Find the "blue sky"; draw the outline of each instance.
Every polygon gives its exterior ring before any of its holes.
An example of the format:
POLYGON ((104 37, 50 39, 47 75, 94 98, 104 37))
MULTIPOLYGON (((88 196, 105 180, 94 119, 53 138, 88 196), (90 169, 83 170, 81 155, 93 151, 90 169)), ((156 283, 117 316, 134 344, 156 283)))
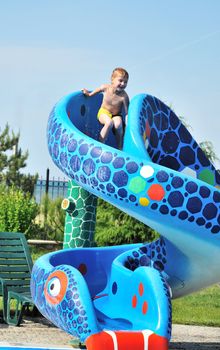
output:
POLYGON ((220 23, 219 19, 220 7, 220 0, 114 0, 110 1, 96 0, 37 0, 0 0, 0 109, 1 113, 0 122, 1 130, 8 123, 15 132, 20 131, 20 145, 23 151, 29 150, 29 157, 24 172, 37 173, 44 177, 48 166, 52 177, 64 177, 50 160, 46 140, 46 127, 49 113, 55 103, 63 96, 84 87, 92 89, 103 83, 108 83, 112 69, 118 66, 123 66, 129 71, 130 77, 127 89, 130 98, 139 93, 148 93, 156 96, 173 108, 177 115, 184 116, 186 121, 191 127, 190 131, 198 142, 207 140, 212 142, 216 153, 220 158, 220 144, 219 139, 220 125, 219 121, 220 79, 220 23))

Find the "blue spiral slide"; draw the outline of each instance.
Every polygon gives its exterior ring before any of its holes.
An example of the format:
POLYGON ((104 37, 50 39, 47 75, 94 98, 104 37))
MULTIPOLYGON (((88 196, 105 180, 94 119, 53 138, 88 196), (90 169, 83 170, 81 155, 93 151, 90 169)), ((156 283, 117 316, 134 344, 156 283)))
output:
POLYGON ((116 149, 114 133, 110 134, 105 145, 98 142, 100 126, 97 120, 97 112, 102 100, 102 94, 88 98, 79 91, 64 97, 56 104, 49 117, 47 134, 49 151, 54 163, 71 179, 91 193, 105 200, 154 229, 161 235, 155 242, 99 248, 79 248, 63 250, 43 256, 34 265, 31 288, 33 299, 40 311, 57 326, 84 342, 89 350, 144 350, 148 349, 167 350, 171 334, 171 298, 180 297, 220 281, 220 176, 189 132, 171 109, 158 99, 147 94, 141 94, 134 97, 130 104, 122 152, 116 149))

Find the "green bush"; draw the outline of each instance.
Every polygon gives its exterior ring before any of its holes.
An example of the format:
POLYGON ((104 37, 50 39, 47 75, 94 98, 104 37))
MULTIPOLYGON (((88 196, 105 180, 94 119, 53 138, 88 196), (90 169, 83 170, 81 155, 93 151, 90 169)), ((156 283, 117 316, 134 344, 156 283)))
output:
POLYGON ((158 235, 154 230, 137 220, 121 211, 103 200, 99 199, 98 203, 97 214, 95 240, 98 246, 115 245, 127 244, 134 243, 139 243, 154 240, 158 235))
POLYGON ((41 235, 41 237, 39 238, 51 240, 52 239, 59 241, 63 241, 64 228, 65 222, 65 214, 64 210, 61 209, 61 206, 62 198, 50 199, 48 195, 45 195, 42 199, 40 205, 40 212, 38 217, 35 221, 36 224, 41 235))
POLYGON ((8 188, 4 186, 0 186, 0 231, 11 232, 22 232, 27 234, 30 227, 38 212, 39 208, 38 204, 31 197, 29 193, 25 194, 22 190, 12 187, 8 188))

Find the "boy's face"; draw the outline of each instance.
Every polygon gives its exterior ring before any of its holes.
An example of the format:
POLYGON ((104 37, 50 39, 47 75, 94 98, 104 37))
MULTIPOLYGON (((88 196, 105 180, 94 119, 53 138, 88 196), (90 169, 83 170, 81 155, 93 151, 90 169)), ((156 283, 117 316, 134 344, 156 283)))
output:
POLYGON ((112 83, 113 87, 117 90, 116 91, 120 92, 122 91, 126 88, 128 80, 127 78, 122 76, 121 74, 119 74, 115 75, 112 79, 112 83))

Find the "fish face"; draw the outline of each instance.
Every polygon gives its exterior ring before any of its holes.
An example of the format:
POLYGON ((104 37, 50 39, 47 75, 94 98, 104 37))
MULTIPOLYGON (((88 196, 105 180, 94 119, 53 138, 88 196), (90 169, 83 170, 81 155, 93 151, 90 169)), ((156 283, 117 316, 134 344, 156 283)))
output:
POLYGON ((32 297, 35 304, 41 313, 49 320, 58 327, 62 329, 66 332, 83 341, 92 333, 97 331, 97 324, 94 309, 86 283, 81 273, 73 267, 68 265, 60 265, 55 268, 51 266, 51 270, 47 271, 41 267, 42 264, 35 263, 32 273, 31 287, 32 297))

